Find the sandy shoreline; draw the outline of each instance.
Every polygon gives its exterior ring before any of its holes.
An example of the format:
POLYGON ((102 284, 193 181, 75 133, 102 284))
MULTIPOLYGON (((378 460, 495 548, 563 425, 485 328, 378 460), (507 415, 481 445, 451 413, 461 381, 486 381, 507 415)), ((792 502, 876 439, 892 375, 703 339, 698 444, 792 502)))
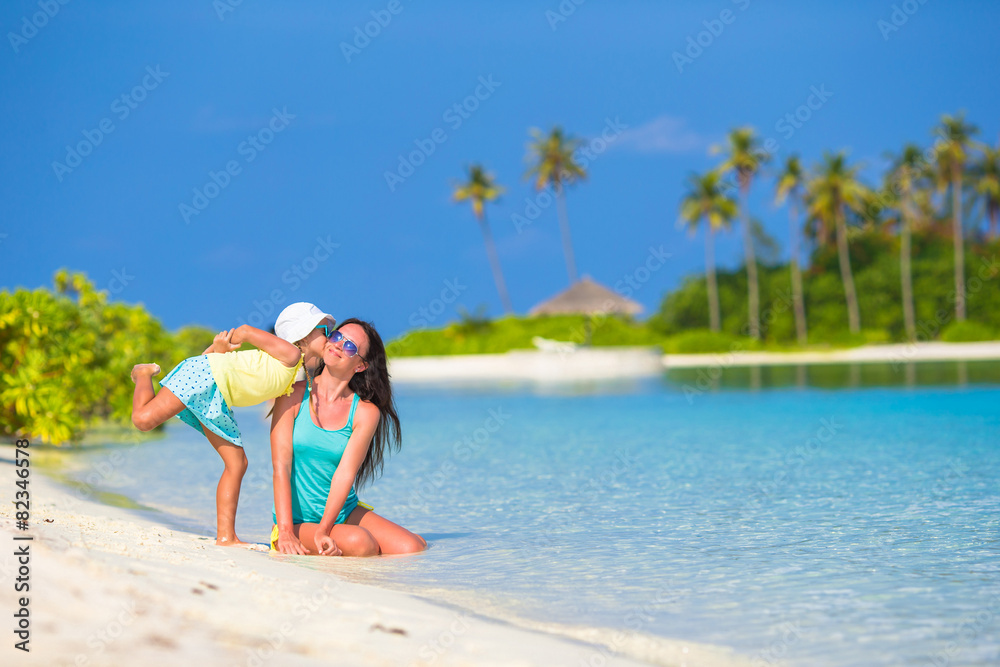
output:
MULTIPOLYGON (((749 663, 726 650, 624 632, 554 626, 526 630, 399 592, 353 582, 308 566, 309 557, 272 556, 264 552, 216 547, 209 538, 167 528, 124 510, 85 500, 32 470, 30 531, 16 531, 12 503, 6 501, 0 516, 0 539, 5 541, 1 563, 4 614, 9 620, 19 607, 13 584, 19 569, 14 547, 30 545, 30 654, 14 649, 17 636, 8 633, 2 652, 5 664, 60 665, 177 665, 187 661, 215 665, 479 665, 736 665, 749 663), (32 535, 32 542, 13 540, 32 535)), ((0 471, 11 500, 15 489, 11 447, 0 448, 0 471)))
POLYGON ((707 354, 663 355, 664 368, 693 368, 717 366, 753 366, 808 365, 864 363, 887 363, 901 365, 913 363, 952 361, 979 361, 1000 360, 1000 342, 952 343, 928 342, 929 343, 872 345, 840 350, 789 352, 740 352, 707 354))
POLYGON ((516 350, 501 354, 412 357, 398 357, 390 360, 389 368, 394 382, 415 383, 466 381, 521 381, 546 383, 625 379, 660 376, 668 369, 722 367, 870 363, 904 364, 939 361, 1000 360, 1000 341, 974 343, 930 343, 875 345, 836 350, 814 350, 798 352, 727 352, 700 354, 661 354, 657 348, 639 347, 613 347, 581 348, 571 351, 516 350))

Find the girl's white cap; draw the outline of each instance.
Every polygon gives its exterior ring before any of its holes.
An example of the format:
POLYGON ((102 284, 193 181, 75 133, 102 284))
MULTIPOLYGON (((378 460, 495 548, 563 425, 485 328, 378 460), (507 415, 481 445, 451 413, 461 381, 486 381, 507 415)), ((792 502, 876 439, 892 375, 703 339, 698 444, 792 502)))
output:
POLYGON ((275 334, 280 338, 292 343, 296 343, 306 337, 319 324, 328 318, 331 322, 331 326, 335 326, 336 320, 330 315, 322 311, 313 304, 306 302, 296 302, 284 308, 278 316, 275 326, 275 334))

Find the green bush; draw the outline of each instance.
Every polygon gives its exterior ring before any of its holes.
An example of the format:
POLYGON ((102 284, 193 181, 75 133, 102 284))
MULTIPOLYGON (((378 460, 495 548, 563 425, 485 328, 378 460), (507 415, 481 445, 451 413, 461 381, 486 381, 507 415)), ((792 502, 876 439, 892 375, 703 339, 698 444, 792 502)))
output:
POLYGON ((994 340, 995 336, 993 331, 988 327, 977 322, 964 321, 966 322, 953 322, 944 329, 941 334, 941 340, 947 342, 973 342, 994 340))
POLYGON ((666 339, 663 346, 665 352, 676 354, 691 354, 721 352, 728 352, 735 349, 747 349, 751 347, 752 339, 743 338, 724 332, 713 332, 707 329, 694 329, 677 334, 666 339))
POLYGON ((662 335, 643 324, 636 323, 627 318, 611 316, 554 315, 556 316, 524 317, 511 316, 487 322, 481 319, 469 320, 451 324, 441 329, 411 331, 386 345, 389 357, 493 353, 502 353, 517 349, 535 349, 532 339, 536 336, 552 340, 570 342, 581 345, 586 343, 589 328, 591 346, 634 346, 657 345, 662 342, 662 335))
POLYGON ((167 370, 184 358, 201 353, 212 340, 211 331, 189 328, 173 336, 141 306, 107 302, 107 293, 95 290, 84 274, 62 271, 55 275, 55 291, 47 289, 0 291, 0 433, 29 437, 55 445, 79 439, 87 428, 103 423, 127 424, 130 420, 133 388, 129 372, 135 363, 155 361, 167 370))

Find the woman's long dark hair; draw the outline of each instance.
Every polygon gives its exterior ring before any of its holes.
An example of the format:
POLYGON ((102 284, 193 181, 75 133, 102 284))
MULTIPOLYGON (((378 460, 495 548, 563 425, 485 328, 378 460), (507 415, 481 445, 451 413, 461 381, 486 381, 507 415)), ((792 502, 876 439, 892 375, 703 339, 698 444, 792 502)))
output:
MULTIPOLYGON (((399 451, 401 444, 401 432, 400 423, 392 393, 384 343, 372 323, 354 318, 350 318, 339 324, 338 330, 348 324, 356 324, 364 330, 369 342, 369 349, 363 359, 367 365, 366 370, 354 374, 349 383, 349 388, 363 400, 368 401, 375 405, 380 411, 379 420, 366 456, 359 469, 355 479, 355 485, 359 489, 381 475, 386 452, 399 451)), ((321 360, 312 375, 318 375, 325 367, 321 360)))

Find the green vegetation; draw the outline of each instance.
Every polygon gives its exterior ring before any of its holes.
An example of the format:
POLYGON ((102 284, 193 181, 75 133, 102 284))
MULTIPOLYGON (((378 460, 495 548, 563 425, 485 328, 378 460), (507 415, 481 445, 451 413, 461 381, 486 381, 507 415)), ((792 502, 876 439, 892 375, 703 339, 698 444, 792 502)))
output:
MULTIPOLYGON (((807 344, 808 319, 798 263, 798 230, 795 219, 800 197, 806 211, 805 232, 814 242, 814 255, 825 251, 834 238, 848 329, 852 337, 862 336, 862 326, 892 334, 883 326, 872 326, 870 320, 862 320, 850 246, 858 231, 882 228, 899 232, 899 280, 906 338, 912 340, 918 337, 913 300, 912 234, 920 230, 940 230, 948 219, 952 243, 953 308, 955 321, 964 322, 968 315, 965 247, 969 240, 962 209, 980 204, 990 221, 991 237, 996 240, 996 220, 1000 207, 1000 154, 973 139, 979 130, 961 115, 944 115, 932 133, 937 139, 925 152, 912 143, 904 147, 885 174, 880 192, 862 182, 859 164, 850 165, 845 151, 829 152, 807 175, 794 155, 776 175, 778 202, 788 199, 790 206, 792 251, 790 265, 792 301, 798 344, 807 344)), ((772 156, 758 144, 753 128, 741 128, 730 132, 727 157, 705 176, 693 175, 688 182, 696 184, 714 175, 721 177, 734 173, 741 196, 740 212, 748 291, 747 334, 761 340, 759 267, 753 247, 766 233, 754 229, 746 206, 750 183, 772 156)), ((708 286, 711 329, 718 330, 717 303, 714 286, 708 286)), ((681 203, 681 220, 690 224, 693 194, 689 193, 681 203)), ((716 190, 726 199, 726 186, 716 190)))
POLYGON ((200 354, 212 340, 212 332, 194 326, 172 334, 141 306, 108 301, 106 292, 97 290, 84 274, 61 271, 54 276, 55 289, 0 291, 0 432, 56 445, 79 440, 87 429, 110 424, 130 424, 132 389, 130 370, 135 363, 155 361, 166 371, 185 357, 200 354))
MULTIPOLYGON (((545 338, 582 344, 586 337, 587 317, 580 315, 561 315, 534 317, 510 316, 491 321, 466 315, 463 320, 440 329, 415 330, 389 343, 387 349, 389 356, 414 356, 491 353, 500 353, 516 349, 534 349, 531 338, 538 336, 545 338)), ((595 346, 629 346, 662 344, 663 336, 645 325, 616 317, 595 317, 591 319, 592 333, 591 344, 595 346)))
MULTIPOLYGON (((813 345, 843 345, 907 340, 901 294, 900 266, 898 259, 900 240, 883 230, 861 230, 852 235, 850 254, 863 329, 853 333, 844 318, 846 304, 839 273, 840 262, 836 248, 825 248, 814 253, 810 267, 803 274, 805 308, 809 319, 808 341, 813 345)), ((952 282, 953 263, 949 231, 944 225, 914 234, 913 282, 916 338, 920 340, 944 339, 942 333, 955 321, 952 282)), ((1000 241, 972 245, 966 268, 968 323, 975 327, 959 328, 966 340, 992 339, 1000 330, 1000 262, 1000 241)), ((766 343, 790 346, 796 339, 791 279, 787 264, 761 267, 761 336, 766 343)), ((659 311, 647 324, 667 336, 692 329, 709 327, 705 278, 690 277, 679 289, 665 296, 659 311)), ((746 273, 742 270, 718 273, 719 298, 724 314, 720 331, 735 336, 747 336, 746 273)))
POLYGON ((954 322, 944 328, 941 335, 941 340, 947 342, 972 342, 992 340, 997 331, 977 322, 964 321, 966 322, 954 322))
MULTIPOLYGON (((829 152, 808 171, 794 154, 770 173, 764 170, 774 157, 751 126, 731 130, 726 145, 712 150, 724 155, 715 169, 689 175, 678 221, 694 230, 705 225, 705 277, 688 277, 679 289, 665 296, 658 312, 643 324, 610 316, 588 320, 583 316, 531 318, 506 317, 495 322, 468 317, 443 329, 412 331, 389 345, 390 354, 398 356, 497 352, 532 347, 532 336, 582 343, 592 321, 594 346, 654 344, 674 352, 708 352, 738 349, 797 349, 922 340, 967 341, 991 340, 1000 335, 1000 294, 996 280, 1000 270, 1000 151, 975 140, 978 129, 961 115, 943 115, 928 149, 909 143, 891 161, 878 189, 865 184, 860 164, 850 164, 845 151, 829 152), (791 253, 787 265, 766 262, 775 242, 748 210, 751 185, 766 177, 774 178, 776 204, 789 206, 791 253), (738 219, 746 260, 739 270, 717 273, 714 258, 714 238, 738 219), (988 231, 965 222, 973 210, 989 221, 988 231), (810 260, 800 262, 800 237, 808 243, 810 260)), ((564 199, 565 186, 587 177, 574 154, 581 144, 556 127, 547 135, 532 129, 528 174, 538 189, 549 186, 555 189, 570 282, 577 281, 564 199)), ((470 185, 492 193, 496 187, 491 177, 477 180, 470 173, 470 185)))
MULTIPOLYGON (((747 302, 747 278, 744 270, 718 272, 716 281, 722 316, 718 332, 712 331, 707 295, 710 283, 705 276, 690 276, 679 289, 665 295, 658 312, 643 323, 617 317, 593 317, 592 346, 657 345, 672 353, 707 353, 737 349, 781 351, 799 349, 791 275, 788 264, 761 265, 758 278, 761 296, 760 342, 749 337, 747 302)), ((846 318, 838 249, 830 245, 816 251, 802 275, 804 306, 809 318, 808 347, 821 348, 908 341, 902 304, 899 253, 900 240, 884 228, 854 229, 850 235, 850 261, 857 290, 859 317, 866 327, 852 333, 846 318)), ((954 317, 952 248, 947 219, 912 235, 915 338, 959 342, 995 339, 1000 330, 1000 239, 970 244, 966 272, 968 321, 958 322, 954 317)), ((532 337, 584 343, 587 317, 583 316, 509 317, 493 320, 465 315, 461 321, 439 329, 414 330, 388 344, 389 356, 409 356, 494 353, 533 348, 532 337)))

